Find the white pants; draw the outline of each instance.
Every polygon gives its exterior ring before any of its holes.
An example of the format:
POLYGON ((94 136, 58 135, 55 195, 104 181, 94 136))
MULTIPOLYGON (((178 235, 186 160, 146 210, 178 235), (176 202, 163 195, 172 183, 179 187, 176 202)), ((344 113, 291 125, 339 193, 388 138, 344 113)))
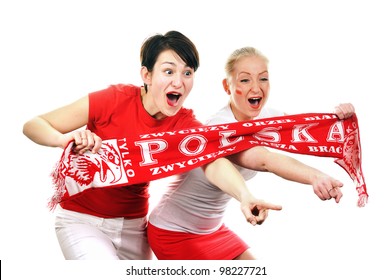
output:
POLYGON ((113 218, 107 219, 63 209, 58 205, 56 211, 55 226, 56 234, 65 259, 72 260, 143 260, 152 259, 152 252, 148 244, 146 233, 147 219, 146 217, 135 219, 113 218))

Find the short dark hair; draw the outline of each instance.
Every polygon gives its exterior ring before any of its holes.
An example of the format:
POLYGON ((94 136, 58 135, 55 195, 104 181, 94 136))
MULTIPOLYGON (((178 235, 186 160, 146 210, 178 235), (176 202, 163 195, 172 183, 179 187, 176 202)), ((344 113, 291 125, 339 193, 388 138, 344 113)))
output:
POLYGON ((184 35, 177 31, 169 31, 163 35, 159 34, 154 35, 148 38, 143 42, 140 52, 140 56, 141 66, 145 66, 151 73, 155 64, 160 53, 166 50, 172 50, 179 55, 182 60, 190 67, 195 71, 199 68, 199 54, 196 47, 192 41, 184 35))

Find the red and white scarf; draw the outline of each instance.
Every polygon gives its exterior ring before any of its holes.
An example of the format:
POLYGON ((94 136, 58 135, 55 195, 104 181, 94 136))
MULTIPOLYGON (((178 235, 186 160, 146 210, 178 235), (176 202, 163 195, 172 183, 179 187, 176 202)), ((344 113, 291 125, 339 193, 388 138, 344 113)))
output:
POLYGON ((73 141, 66 147, 52 174, 53 182, 55 186, 55 193, 49 203, 49 207, 53 209, 56 204, 84 191, 91 188, 119 187, 147 182, 185 172, 201 166, 218 158, 230 155, 259 145, 294 153, 335 158, 334 162, 341 166, 348 174, 354 182, 359 197, 357 205, 362 208, 367 202, 368 196, 364 177, 361 165, 361 148, 358 121, 356 115, 344 120, 339 120, 336 115, 325 113, 310 113, 304 114, 290 115, 256 120, 198 127, 179 130, 147 134, 141 134, 137 139, 123 138, 104 140, 101 148, 97 154, 87 152, 80 156, 73 151, 73 141))

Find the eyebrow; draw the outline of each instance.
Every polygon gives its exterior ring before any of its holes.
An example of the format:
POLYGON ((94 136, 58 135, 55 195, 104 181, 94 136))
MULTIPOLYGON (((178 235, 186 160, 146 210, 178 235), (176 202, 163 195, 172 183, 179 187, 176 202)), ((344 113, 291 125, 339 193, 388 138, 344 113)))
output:
POLYGON ((175 66, 177 65, 173 62, 167 61, 165 61, 161 63, 161 65, 168 64, 175 66))
MULTIPOLYGON (((166 64, 168 64, 175 67, 179 67, 178 66, 175 62, 165 61, 161 63, 161 67, 162 66, 166 64)), ((186 64, 184 67, 184 69, 188 69, 186 68, 193 69, 193 70, 195 69, 190 66, 186 64)))
MULTIPOLYGON (((246 74, 251 75, 251 73, 244 71, 243 72, 239 72, 238 75, 242 74, 246 74)), ((260 73, 258 73, 258 75, 266 73, 269 73, 268 70, 266 70, 260 73)))

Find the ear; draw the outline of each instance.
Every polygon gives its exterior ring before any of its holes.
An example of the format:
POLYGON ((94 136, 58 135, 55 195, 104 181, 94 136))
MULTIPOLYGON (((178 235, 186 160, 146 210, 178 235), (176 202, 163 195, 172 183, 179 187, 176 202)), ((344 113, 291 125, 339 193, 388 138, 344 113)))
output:
POLYGON ((231 94, 230 91, 227 79, 225 79, 227 78, 223 79, 222 84, 225 91, 229 96, 231 94))
POLYGON ((151 85, 151 72, 149 72, 147 68, 144 66, 143 65, 140 71, 140 74, 142 79, 144 83, 144 84, 149 85, 151 85))

